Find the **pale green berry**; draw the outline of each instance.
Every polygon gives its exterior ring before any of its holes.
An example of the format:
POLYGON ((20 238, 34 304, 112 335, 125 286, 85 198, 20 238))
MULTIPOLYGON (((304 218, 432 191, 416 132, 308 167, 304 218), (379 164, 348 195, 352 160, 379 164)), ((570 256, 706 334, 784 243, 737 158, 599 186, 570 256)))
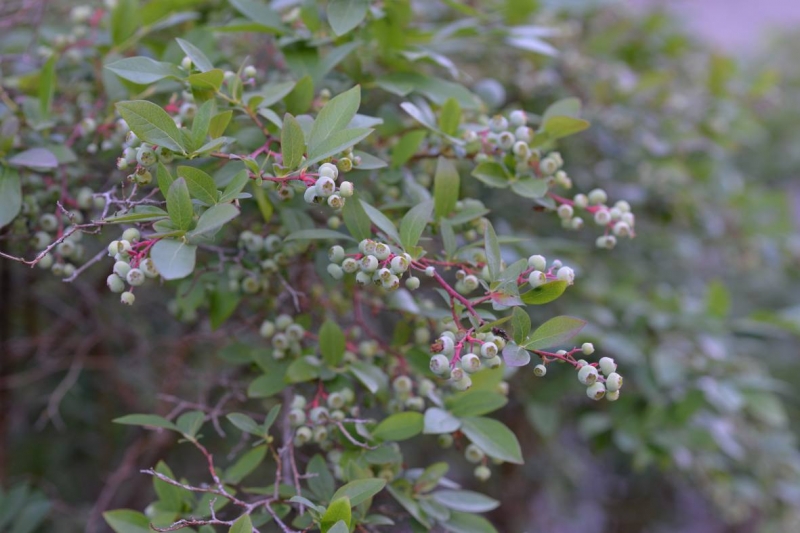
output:
POLYGON ((278 333, 273 336, 271 342, 272 346, 277 350, 282 350, 280 351, 286 350, 289 346, 289 341, 287 337, 284 333, 278 333))
POLYGON ((280 330, 284 330, 290 326, 294 321, 290 315, 286 314, 280 314, 275 320, 276 327, 280 330))
POLYGON ((574 214, 574 210, 572 206, 568 204, 563 204, 558 207, 557 212, 558 216, 562 219, 571 219, 574 214))
POLYGON ((405 401, 405 406, 409 409, 415 411, 422 412, 425 408, 425 402, 423 398, 417 396, 409 398, 405 401))
POLYGON ((588 397, 596 401, 602 399, 606 392, 606 388, 601 382, 596 382, 587 387, 586 393, 588 397))
POLYGON ((366 255, 374 255, 376 251, 377 244, 375 240, 369 239, 361 241, 359 246, 362 253, 366 255))
POLYGON ((328 256, 329 260, 333 263, 341 263, 345 257, 345 252, 342 246, 336 245, 329 249, 328 256))
MULTIPOLYGON (((463 391, 468 390, 472 385, 472 381, 470 377, 465 374, 460 379, 453 381, 452 385, 456 390, 463 391)), ((457 368, 453 370, 458 370, 457 368)))
POLYGON ((107 277, 107 286, 111 292, 116 293, 122 293, 125 289, 125 283, 123 279, 119 276, 115 274, 112 274, 107 277))
POLYGON ((474 471, 474 475, 479 481, 484 482, 488 480, 491 476, 491 471, 488 466, 482 465, 478 465, 474 471))
POLYGON ((437 437, 437 441, 440 447, 445 448, 449 448, 453 445, 454 441, 452 435, 448 434, 442 434, 437 437))
POLYGON ((598 377, 598 372, 596 368, 590 365, 585 365, 580 368, 578 372, 578 379, 582 384, 586 385, 590 385, 596 382, 598 377))
POLYGON ((330 416, 331 421, 335 422, 339 422, 343 421, 346 417, 346 414, 341 410, 338 409, 331 411, 330 416))
POLYGON ((570 285, 574 283, 575 274, 573 270, 569 267, 561 267, 557 272, 556 276, 557 276, 558 280, 562 281, 566 281, 570 285))
POLYGON ((190 57, 186 56, 184 56, 181 62, 181 67, 186 70, 191 70, 192 68, 193 63, 190 57))
POLYGON ((470 443, 465 450, 465 458, 471 463, 480 463, 485 457, 485 453, 479 447, 472 443, 470 443))
POLYGON ((328 197, 327 202, 329 206, 333 209, 341 209, 344 205, 344 199, 340 195, 336 194, 332 194, 332 195, 328 197))
POLYGON ((589 205, 589 201, 588 197, 584 194, 580 193, 575 195, 573 199, 574 206, 580 208, 585 208, 589 205))
POLYGON ((268 338, 272 336, 276 331, 274 323, 266 319, 261 325, 259 329, 259 334, 264 338, 268 338))
POLYGON ((46 213, 41 216, 39 220, 39 224, 43 230, 48 232, 53 231, 57 229, 58 225, 57 217, 50 213, 46 213))
POLYGON ((249 79, 250 78, 254 78, 257 74, 256 68, 251 65, 249 65, 244 68, 243 73, 244 77, 249 79))
POLYGON ((480 352, 481 356, 485 358, 491 358, 498 355, 498 349, 497 345, 493 342, 486 342, 481 345, 480 352))
POLYGON ((120 277, 122 278, 126 278, 131 269, 130 264, 124 261, 116 261, 112 270, 112 271, 120 277))
POLYGON ((332 263, 327 266, 327 271, 331 277, 335 280, 340 280, 344 277, 344 272, 341 266, 336 264, 332 263))
POLYGON ((46 270, 52 267, 54 262, 54 258, 52 254, 48 253, 41 258, 37 264, 38 267, 46 270))
POLYGON ((603 189, 597 188, 589 192, 588 197, 589 204, 594 205, 601 205, 607 203, 607 193, 603 189))
POLYGON ((599 248, 609 249, 613 249, 616 245, 617 241, 615 236, 611 235, 604 235, 606 236, 601 236, 596 239, 596 246, 599 248))
POLYGON ((617 365, 613 359, 609 357, 602 357, 599 362, 599 366, 604 375, 609 376, 616 371, 617 365))
POLYGON ((409 267, 409 263, 407 259, 403 256, 396 256, 391 260, 390 265, 391 269, 394 274, 401 274, 407 271, 409 267))
POLYGON ((508 120, 503 116, 498 114, 490 119, 489 124, 490 131, 494 133, 499 133, 504 131, 508 129, 509 125, 508 120))
POLYGON ((449 361, 447 357, 443 354, 440 353, 433 356, 430 361, 430 370, 435 374, 440 375, 444 375, 448 373, 450 369, 449 361))
POLYGON ((338 160, 336 165, 338 169, 342 172, 349 172, 353 167, 353 161, 348 157, 343 157, 338 160))
POLYGON ((338 178, 339 172, 338 168, 334 165, 330 163, 324 163, 320 165, 318 173, 320 177, 326 177, 330 178, 334 180, 338 178))
POLYGON ((547 263, 545 257, 541 255, 531 255, 528 259, 528 263, 527 261, 528 268, 532 268, 535 270, 542 271, 546 270, 547 263))
POLYGON ((627 237, 631 235, 631 230, 630 226, 626 223, 621 221, 616 223, 613 227, 613 231, 616 236, 623 237, 627 237))
POLYGON ((546 366, 542 364, 539 364, 534 367, 534 375, 537 377, 543 377, 545 376, 547 371, 546 366))
POLYGON ((336 187, 334 179, 330 177, 322 175, 318 178, 315 184, 315 190, 316 194, 322 197, 326 198, 334 193, 336 187))
POLYGON ((547 176, 554 174, 558 169, 558 162, 553 158, 548 156, 540 161, 540 171, 547 176))
POLYGON ((547 278, 545 273, 538 270, 534 270, 529 274, 528 278, 528 282, 531 287, 536 288, 546 283, 547 282, 547 278))
POLYGON ((304 201, 309 204, 315 204, 320 202, 323 196, 318 195, 315 187, 308 187, 304 192, 304 201))
POLYGON ((607 209, 601 208, 595 212, 594 216, 594 220, 597 225, 604 226, 608 225, 611 221, 611 215, 607 209))
POLYGON ((326 402, 329 408, 334 409, 340 409, 345 406, 345 400, 342 394, 338 392, 332 392, 327 396, 326 402))
POLYGON ((502 150, 511 150, 513 147, 516 140, 515 136, 511 132, 505 131, 500 133, 498 137, 498 144, 502 150))
POLYGON ((294 427, 300 426, 306 423, 306 415, 302 408, 294 408, 289 411, 288 417, 290 425, 294 427))
POLYGON ((327 422, 329 418, 329 410, 325 407, 320 406, 312 408, 309 412, 309 417, 311 421, 315 424, 323 424, 327 422))
POLYGON ((620 221, 626 223, 631 228, 633 228, 635 224, 635 216, 631 213, 627 212, 623 212, 622 217, 621 215, 620 221))
POLYGON ((509 115, 509 121, 512 127, 518 127, 527 124, 527 116, 524 110, 513 110, 509 115))
POLYGON ((384 289, 388 291, 392 291, 397 290, 400 286, 400 280, 398 276, 391 274, 389 278, 381 281, 381 284, 384 289))
POLYGON ((439 341, 442 346, 441 352, 445 355, 449 356, 453 355, 455 346, 454 340, 450 337, 446 336, 441 336, 439 341))
POLYGON ((140 269, 136 268, 132 268, 127 272, 126 279, 128 283, 132 286, 138 286, 142 285, 145 281, 145 275, 140 269))
POLYGON ((621 375, 615 372, 612 372, 607 376, 605 386, 608 391, 613 392, 619 391, 621 388, 623 383, 623 379, 621 375))
POLYGON ((301 446, 305 444, 311 440, 312 436, 312 429, 306 426, 302 426, 297 429, 295 433, 294 442, 295 446, 301 446))
POLYGON ((411 391, 413 386, 412 380, 408 376, 402 375, 393 380, 392 385, 393 389, 398 393, 407 393, 411 391))
POLYGON ((328 218, 327 222, 327 226, 332 229, 336 230, 337 229, 341 226, 342 222, 341 218, 337 216, 332 216, 328 218))
POLYGON ((452 340, 453 341, 457 340, 456 339, 454 332, 450 331, 445 331, 441 333, 440 337, 446 337, 452 340))
POLYGON ((387 259, 391 254, 391 250, 389 246, 383 243, 376 243, 375 254, 378 260, 383 261, 387 259))
POLYGON ((464 278, 463 282, 464 286, 467 290, 469 292, 476 290, 479 286, 479 282, 477 277, 473 275, 469 275, 464 278))
POLYGON ((303 409, 307 405, 307 401, 305 397, 300 395, 296 395, 292 397, 291 407, 294 409, 303 409))
MULTIPOLYGON (((586 342, 581 345, 581 350, 584 355, 590 355, 594 353, 595 349, 594 345, 590 342, 586 342)), ((608 359, 613 364, 613 360, 609 358, 603 358, 600 360, 600 364, 601 370, 603 367, 603 360, 608 359)))
POLYGON ((64 257, 71 257, 75 253, 76 249, 76 245, 72 242, 68 240, 66 240, 57 245, 56 249, 59 254, 64 257))
POLYGON ((580 217, 574 217, 570 222, 570 229, 577 230, 581 230, 584 226, 584 220, 580 217))
POLYGON ((418 277, 410 276, 405 281, 405 285, 407 289, 411 290, 415 290, 419 288, 420 286, 420 280, 418 277))
POLYGON ((434 277, 436 272, 434 267, 432 266, 427 266, 425 270, 425 275, 428 277, 434 277))
POLYGON ((608 401, 614 401, 618 400, 620 393, 619 389, 616 391, 607 391, 605 397, 608 401))
POLYGON ((132 305, 135 301, 135 296, 132 292, 128 291, 124 292, 122 292, 120 299, 121 303, 128 305, 132 305))
POLYGON ((612 221, 616 221, 620 220, 622 213, 622 211, 615 207, 612 207, 609 211, 610 216, 612 221))
POLYGON ((253 276, 247 276, 242 280, 241 285, 243 291, 247 294, 255 294, 261 289, 261 285, 258 280, 253 276))
POLYGON ((137 151, 136 158, 139 165, 146 167, 153 165, 157 162, 157 157, 154 150, 152 148, 145 146, 140 146, 137 151))
POLYGON ((144 273, 146 277, 150 278, 154 278, 159 275, 154 262, 152 258, 146 258, 140 263, 139 267, 144 273))
POLYGON ((305 329, 300 324, 294 323, 286 327, 286 334, 289 340, 294 341, 299 341, 303 339, 305 333, 305 329))
POLYGON ((342 197, 347 198, 352 197, 354 193, 354 187, 352 182, 347 181, 343 181, 339 187, 339 193, 342 197))
POLYGON ((466 372, 471 373, 477 372, 482 366, 480 358, 476 354, 472 353, 467 353, 461 357, 461 366, 466 372))
POLYGON ((379 278, 381 281, 385 281, 389 280, 392 275, 393 275, 390 269, 386 268, 380 268, 376 273, 379 278))
POLYGON ((430 379, 424 378, 420 380, 418 387, 418 392, 420 396, 427 396, 435 390, 435 384, 430 379))
POLYGON ((371 273, 376 271, 379 265, 379 262, 376 256, 370 255, 365 255, 360 261, 360 267, 362 271, 367 273, 371 273))
POLYGON ((501 366, 503 362, 502 358, 500 356, 496 356, 485 360, 485 364, 489 369, 497 368, 501 366))
POLYGON ((356 275, 356 282, 359 286, 364 287, 370 284, 372 280, 372 276, 368 273, 363 271, 359 271, 356 275))

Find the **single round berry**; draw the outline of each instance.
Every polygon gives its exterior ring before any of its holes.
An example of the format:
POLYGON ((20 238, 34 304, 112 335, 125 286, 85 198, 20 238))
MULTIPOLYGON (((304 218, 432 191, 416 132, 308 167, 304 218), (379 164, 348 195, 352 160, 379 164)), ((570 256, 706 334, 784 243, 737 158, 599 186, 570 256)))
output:
POLYGON ((336 187, 334 179, 330 177, 326 176, 320 176, 317 180, 315 184, 315 191, 317 195, 321 196, 326 198, 334 193, 336 187))
POLYGON ((502 358, 500 356, 496 356, 485 360, 485 364, 488 368, 492 369, 497 368, 501 366, 503 362, 502 358))
POLYGON ((474 476, 480 481, 484 482, 488 480, 491 476, 491 470, 486 465, 480 465, 475 468, 474 472, 474 476))
POLYGON ((320 406, 312 408, 309 412, 309 417, 311 421, 315 424, 323 424, 327 422, 329 418, 329 410, 325 407, 320 406))
POLYGON ((608 401, 614 401, 618 400, 620 393, 619 389, 616 391, 607 391, 605 397, 608 401))
POLYGON ((151 278, 156 278, 159 274, 156 268, 155 263, 152 258, 146 258, 140 263, 139 267, 144 273, 146 277, 151 278))
POLYGON ((344 260, 345 256, 345 252, 342 246, 336 245, 329 249, 328 256, 329 260, 333 263, 340 263, 344 260))
POLYGON ((371 283, 371 276, 368 272, 360 271, 356 273, 356 282, 359 286, 364 287, 371 283))
POLYGON ((58 226, 58 221, 55 215, 50 213, 46 213, 41 216, 39 220, 39 224, 44 231, 50 232, 56 230, 58 226))
POLYGON ((300 426, 306 423, 306 415, 302 408, 294 408, 289 411, 288 415, 290 426, 295 427, 300 426))
POLYGON ((480 358, 476 354, 472 353, 467 353, 461 357, 461 366, 466 372, 471 373, 477 372, 481 368, 482 364, 480 358))
POLYGON ((353 273, 357 271, 359 267, 358 261, 353 258, 349 257, 343 260, 341 266, 343 271, 347 273, 353 273))
POLYGON ((257 75, 257 71, 255 67, 251 65, 249 65, 244 68, 243 73, 244 77, 250 79, 248 78, 253 78, 257 75))
POLYGON ((455 342, 451 337, 447 336, 442 336, 439 340, 442 347, 441 352, 445 355, 449 356, 453 355, 455 346, 455 342))
POLYGON ((146 146, 142 146, 137 150, 136 157, 138 164, 144 167, 148 167, 154 165, 157 161, 157 157, 154 150, 151 148, 146 146))
POLYGON ((131 269, 130 264, 124 261, 116 261, 113 268, 112 272, 122 278, 126 278, 131 269))
POLYGON ((107 285, 110 291, 114 293, 122 293, 125 289, 125 282, 121 277, 116 274, 112 274, 107 277, 107 285))
POLYGON ((536 288, 546 283, 547 282, 547 278, 545 273, 538 270, 534 270, 529 274, 528 278, 528 282, 531 287, 536 288))
POLYGON ((574 210, 572 206, 568 204, 563 204, 558 207, 557 211, 558 215, 561 219, 571 219, 574 214, 574 210))
POLYGON ((428 277, 434 277, 436 272, 434 267, 432 266, 427 266, 425 270, 425 275, 428 277))
POLYGON ((415 290, 419 288, 420 286, 420 280, 418 277, 410 276, 412 277, 408 277, 405 281, 405 286, 410 290, 415 290))
POLYGON ((276 331, 275 324, 269 320, 265 320, 261 325, 259 329, 259 334, 264 338, 268 338, 272 336, 276 331))
POLYGON ((557 272, 556 276, 557 276, 558 280, 562 281, 566 281, 570 285, 574 283, 575 274, 573 270, 569 267, 561 267, 557 272))
POLYGON ((509 115, 509 121, 512 127, 517 127, 522 126, 527 123, 527 116, 524 110, 513 110, 509 115))
POLYGON ((498 349, 497 345, 493 342, 486 342, 481 345, 480 353, 482 357, 486 358, 490 358, 498 355, 498 349))
POLYGON ((141 237, 139 230, 135 228, 127 228, 122 234, 121 238, 130 242, 134 243, 139 241, 141 237))
POLYGON ((392 386, 395 392, 402 393, 407 393, 411 391, 413 386, 412 380, 408 376, 402 375, 394 379, 392 383, 392 386))
POLYGON ((542 364, 539 364, 534 367, 534 375, 537 377, 543 377, 545 376, 547 371, 546 366, 542 364))
POLYGON ((401 274, 407 271, 409 266, 409 262, 407 260, 404 256, 396 256, 391 260, 390 265, 391 269, 394 274, 401 274))
MULTIPOLYGON (((593 354, 595 350, 594 345, 590 342, 586 342, 581 345, 581 350, 584 355, 589 355, 593 354)), ((601 358, 600 363, 601 370, 603 367, 603 360, 608 359, 612 364, 614 359, 606 358, 601 358)))
POLYGON ((338 194, 333 194, 327 198, 327 202, 329 206, 333 209, 340 209, 344 206, 345 200, 338 194))
POLYGON ((479 447, 472 443, 470 443, 465 450, 465 457, 469 462, 474 463, 480 463, 485 457, 485 453, 479 447))
POLYGON ((477 277, 473 275, 468 275, 464 278, 463 283, 464 287, 470 292, 475 290, 479 287, 479 282, 477 277))
POLYGON ((378 260, 383 261, 387 259, 391 254, 391 250, 389 246, 384 243, 376 243, 375 254, 378 260))
POLYGON ((342 197, 347 198, 352 197, 354 193, 354 187, 352 182, 347 181, 343 181, 339 187, 339 193, 342 197))
POLYGON ((588 197, 584 194, 581 193, 574 196, 573 201, 574 207, 581 208, 585 208, 589 205, 589 201, 588 197))
POLYGON ((378 268, 379 262, 376 256, 370 255, 365 255, 360 261, 360 267, 363 272, 370 273, 375 272, 378 268))
POLYGON ((324 163, 320 165, 318 173, 320 177, 326 177, 330 178, 334 180, 338 178, 339 172, 338 168, 334 165, 330 163, 324 163))
POLYGON ((384 289, 388 291, 393 291, 397 290, 400 286, 400 280, 398 276, 391 274, 389 278, 381 281, 381 284, 384 289))
POLYGON ((297 446, 301 446, 305 444, 311 440, 313 434, 311 428, 305 426, 301 426, 296 430, 294 440, 294 444, 297 446))
POLYGON ((128 305, 132 305, 135 301, 135 296, 132 292, 128 291, 124 291, 126 292, 122 292, 120 299, 121 303, 128 305))
POLYGON ((440 447, 444 448, 448 448, 452 446, 454 442, 452 435, 448 434, 442 434, 438 436, 437 441, 440 447))
MULTIPOLYGON (((468 375, 464 374, 460 379, 453 381, 452 385, 454 389, 461 391, 468 390, 472 385, 472 380, 468 375)), ((461 369, 457 368, 453 371, 461 369)))
POLYGON ((126 278, 127 282, 132 286, 138 286, 142 285, 145 281, 145 275, 139 268, 133 268, 128 271, 126 278))
POLYGON ((532 268, 535 270, 542 271, 546 270, 547 263, 545 257, 541 255, 533 255, 528 258, 528 268, 532 268))
POLYGON ((184 56, 181 62, 181 67, 186 70, 191 70, 193 64, 192 60, 188 56, 184 56))
POLYGON ((620 390, 623 384, 623 379, 621 375, 615 372, 612 372, 607 376, 605 386, 608 391, 612 392, 616 392, 620 390))
POLYGON ((588 200, 589 204, 594 205, 604 205, 607 201, 607 193, 602 189, 598 188, 589 192, 588 196, 588 200))
POLYGON ((320 202, 322 196, 318 195, 316 188, 312 186, 307 188, 304 192, 304 201, 309 204, 315 204, 320 202))
POLYGON ((273 336, 271 343, 273 347, 278 350, 285 350, 289 345, 289 341, 285 333, 278 333, 273 336))
POLYGON ((337 392, 333 392, 328 395, 326 402, 329 408, 334 409, 340 409, 345 406, 345 398, 341 393, 337 392))
POLYGON ((613 359, 609 357, 604 357, 599 360, 599 366, 604 375, 608 376, 612 373, 616 371, 617 365, 613 359))
POLYGON ((286 327, 286 334, 289 340, 294 341, 299 341, 303 339, 305 333, 305 329, 300 324, 294 323, 286 327))
POLYGON ((342 267, 337 264, 332 263, 327 266, 327 271, 331 277, 335 280, 340 280, 343 278, 344 274, 342 267))
POLYGON ((598 373, 596 368, 590 365, 585 365, 580 368, 578 372, 578 379, 581 383, 586 385, 590 385, 596 382, 598 377, 598 373))
POLYGON ((596 382, 587 387, 586 393, 588 397, 596 401, 602 399, 606 393, 606 389, 604 385, 600 382, 596 382))
POLYGON ((443 354, 440 353, 433 356, 430 361, 430 370, 435 374, 440 375, 444 375, 448 373, 450 369, 449 361, 447 357, 443 354))
POLYGON ((353 167, 353 161, 347 157, 343 157, 338 160, 336 165, 339 170, 343 172, 349 172, 353 167))

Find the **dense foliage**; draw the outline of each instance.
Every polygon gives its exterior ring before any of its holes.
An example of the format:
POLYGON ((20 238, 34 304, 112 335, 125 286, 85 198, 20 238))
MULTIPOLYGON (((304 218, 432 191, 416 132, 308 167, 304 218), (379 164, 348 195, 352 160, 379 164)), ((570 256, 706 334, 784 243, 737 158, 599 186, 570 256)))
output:
POLYGON ((7 15, 0 91, 0 237, 4 365, 0 372, 0 402, 12 406, 1 430, 5 440, 0 525, 20 533, 33 530, 148 531, 446 530, 455 532, 652 530, 737 524, 748 531, 784 531, 797 521, 800 461, 794 440, 787 365, 798 326, 790 307, 798 291, 791 269, 800 259, 789 196, 775 190, 794 170, 791 148, 775 139, 793 134, 783 107, 797 93, 767 68, 741 74, 732 60, 707 53, 660 14, 625 16, 613 8, 551 11, 524 0, 482 3, 345 0, 309 2, 123 1, 7 15))

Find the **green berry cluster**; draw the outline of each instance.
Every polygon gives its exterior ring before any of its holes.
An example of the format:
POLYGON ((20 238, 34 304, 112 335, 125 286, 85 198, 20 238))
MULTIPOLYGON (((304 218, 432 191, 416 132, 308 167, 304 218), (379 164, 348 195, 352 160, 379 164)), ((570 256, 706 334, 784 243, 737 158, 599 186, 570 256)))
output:
POLYGON ((311 204, 318 204, 325 202, 330 207, 336 210, 341 210, 344 206, 346 199, 352 196, 354 192, 353 182, 343 181, 337 185, 337 181, 340 171, 346 172, 352 169, 352 160, 348 157, 343 157, 338 160, 337 164, 328 163, 324 163, 319 167, 317 180, 305 190, 304 195, 305 202, 311 204))
MULTIPOLYGON (((327 268, 328 273, 336 280, 342 279, 345 274, 355 274, 356 283, 362 287, 371 284, 377 285, 390 292, 397 290, 400 286, 401 279, 410 269, 412 262, 411 256, 406 253, 396 253, 388 244, 370 239, 364 239, 359 244, 357 253, 347 254, 343 247, 336 245, 331 248, 328 255, 330 262, 327 268)), ((405 286, 410 290, 414 290, 420 287, 420 279, 410 274, 405 278, 405 286)))
MULTIPOLYGON (((608 401, 616 401, 619 397, 620 392, 623 382, 622 376, 616 372, 617 365, 613 359, 608 357, 602 357, 596 365, 592 365, 582 359, 578 361, 577 369, 578 369, 577 377, 580 382, 587 386, 586 393, 588 397, 594 400, 599 400, 605 397, 608 401)), ((589 355, 594 352, 594 346, 590 343, 584 343, 581 350, 584 354, 589 355)))
POLYGON ((296 323, 290 315, 286 314, 280 314, 274 321, 266 320, 262 323, 259 329, 259 334, 264 338, 270 340, 272 348, 272 357, 279 360, 284 358, 288 355, 294 357, 300 356, 303 352, 302 343, 306 332, 304 327, 300 324, 296 323))
POLYGON ((112 272, 106 279, 107 286, 111 292, 120 293, 120 299, 123 304, 132 305, 135 301, 135 296, 132 288, 143 285, 148 278, 156 278, 159 274, 152 259, 148 257, 144 258, 133 249, 140 243, 141 236, 139 231, 135 228, 130 228, 123 231, 120 239, 112 241, 108 246, 108 256, 114 260, 112 272))

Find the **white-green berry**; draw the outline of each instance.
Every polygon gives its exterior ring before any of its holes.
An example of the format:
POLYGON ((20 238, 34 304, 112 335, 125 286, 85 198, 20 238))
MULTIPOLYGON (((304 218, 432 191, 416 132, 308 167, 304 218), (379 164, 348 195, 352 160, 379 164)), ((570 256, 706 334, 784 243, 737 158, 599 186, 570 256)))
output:
POLYGON ((301 324, 293 323, 286 328, 286 335, 289 340, 294 341, 299 341, 303 339, 305 332, 305 330, 301 324))
POLYGON ((344 272, 349 273, 353 273, 357 271, 359 267, 358 261, 353 258, 349 257, 343 260, 341 267, 344 272))
POLYGON ((430 361, 430 370, 435 374, 440 375, 444 375, 448 373, 450 369, 449 361, 447 357, 440 353, 433 356, 430 361))
POLYGON ((607 391, 605 395, 605 399, 609 401, 615 401, 619 399, 620 391, 618 390, 616 391, 607 391))
POLYGON ((318 172, 320 177, 326 177, 330 178, 334 180, 338 178, 339 173, 339 169, 334 164, 328 163, 323 163, 319 168, 318 172))
POLYGON ((609 357, 602 357, 599 361, 599 366, 603 374, 607 376, 616 371, 617 365, 613 359, 609 357))
POLYGON ((536 288, 546 283, 547 282, 547 278, 545 273, 539 270, 534 270, 529 274, 528 279, 529 284, 532 288, 536 288))
POLYGON ((492 358, 498 354, 498 349, 497 345, 493 342, 486 342, 481 345, 480 352, 482 357, 487 358, 492 358))
MULTIPOLYGON (((581 345, 581 352, 585 355, 590 355, 594 353, 595 349, 593 343, 589 342, 586 342, 581 345)), ((600 360, 601 370, 603 367, 603 358, 600 360)), ((613 360, 610 360, 610 358, 604 358, 604 359, 609 359, 613 364, 613 360)))
POLYGON ((354 193, 354 187, 352 182, 347 181, 343 181, 339 187, 339 194, 345 198, 352 197, 354 193))
POLYGON ((409 377, 405 375, 401 375, 394 379, 392 383, 392 386, 395 392, 400 393, 407 393, 411 391, 413 386, 413 382, 409 377))
POLYGON ((601 208, 595 212, 594 216, 594 220, 597 225, 604 226, 608 225, 611 221, 611 215, 607 209, 601 208))
POLYGON ((568 204, 563 204, 558 207, 557 212, 558 216, 562 219, 571 219, 574 214, 574 210, 572 206, 568 204))
POLYGON ((393 273, 397 274, 401 274, 407 271, 409 266, 408 260, 403 256, 396 256, 390 261, 390 266, 393 273))
POLYGON ((249 65, 244 68, 243 73, 245 78, 253 78, 257 75, 257 71, 255 67, 251 65, 249 65))
POLYGON ((481 368, 482 364, 480 358, 476 354, 472 353, 467 353, 461 357, 461 366, 466 372, 471 373, 477 372, 481 368))
POLYGON ((140 269, 136 268, 132 268, 127 272, 126 279, 128 283, 132 286, 138 286, 142 285, 145 281, 145 275, 140 269))
POLYGON ((528 268, 532 268, 535 270, 542 271, 546 270, 547 265, 545 256, 539 255, 531 255, 528 259, 528 268))
POLYGON ((484 482, 488 480, 491 476, 491 470, 486 465, 480 465, 475 468, 474 472, 474 476, 480 481, 484 482))
POLYGON ((127 228, 122 234, 121 239, 126 240, 130 242, 138 242, 141 237, 140 231, 135 228, 127 228))
POLYGON ((335 280, 340 280, 344 277, 344 272, 341 266, 337 264, 332 263, 327 266, 327 271, 331 277, 335 280))
POLYGON ((596 382, 587 387, 586 393, 588 397, 596 401, 602 399, 606 393, 606 389, 604 385, 600 382, 596 382))
POLYGON ((427 266, 425 270, 425 275, 428 277, 434 277, 436 272, 434 267, 432 266, 427 266))
POLYGON ((344 205, 344 199, 338 194, 333 194, 327 198, 327 202, 329 206, 333 209, 341 209, 344 205))
POLYGON ((598 377, 598 372, 596 368, 590 365, 585 365, 580 368, 578 372, 578 379, 582 384, 586 385, 590 385, 596 382, 598 377))
POLYGON ((442 336, 439 340, 442 347, 441 352, 446 355, 449 356, 453 355, 455 346, 454 340, 448 336, 442 336))
POLYGON ((615 372, 612 372, 607 376, 605 386, 608 391, 613 392, 619 391, 621 388, 623 383, 623 379, 621 375, 615 372))
POLYGON ((326 176, 320 176, 317 180, 315 184, 315 191, 317 195, 321 196, 326 198, 334 193, 336 185, 334 179, 330 177, 326 176))
POLYGON ((558 280, 562 281, 566 281, 570 285, 574 283, 575 274, 573 270, 569 267, 561 267, 557 272, 556 276, 557 276, 558 280))
POLYGON ((387 259, 391 254, 391 250, 389 246, 384 243, 376 243, 375 254, 378 260, 383 261, 387 259))
POLYGON ((474 463, 480 463, 485 457, 485 453, 479 447, 472 443, 470 443, 465 450, 465 457, 469 462, 474 463))
POLYGON ((405 285, 407 289, 411 290, 415 290, 419 288, 420 286, 420 280, 418 277, 410 276, 405 281, 405 285))
POLYGON ((376 256, 370 255, 365 255, 360 261, 360 267, 362 271, 367 273, 371 273, 376 271, 379 265, 379 262, 376 256))
POLYGON ((269 338, 276 333, 276 329, 275 324, 269 320, 265 320, 261 325, 259 329, 259 333, 261 337, 265 338, 269 338))
POLYGON ((124 291, 121 295, 120 299, 121 303, 128 305, 132 305, 135 301, 135 296, 132 292, 128 291, 124 291))
POLYGON ((340 263, 344 260, 345 256, 345 252, 342 246, 338 245, 334 245, 329 249, 328 256, 329 260, 333 263, 340 263))
POLYGON ((542 364, 537 364, 534 368, 533 372, 536 377, 543 377, 545 376, 547 371, 546 366, 542 364))
POLYGON ((125 282, 121 277, 116 274, 112 274, 107 277, 107 285, 110 291, 114 293, 122 293, 125 289, 125 282))
POLYGON ((124 261, 116 261, 112 269, 113 273, 117 275, 122 278, 126 277, 131 269, 130 264, 124 261))

